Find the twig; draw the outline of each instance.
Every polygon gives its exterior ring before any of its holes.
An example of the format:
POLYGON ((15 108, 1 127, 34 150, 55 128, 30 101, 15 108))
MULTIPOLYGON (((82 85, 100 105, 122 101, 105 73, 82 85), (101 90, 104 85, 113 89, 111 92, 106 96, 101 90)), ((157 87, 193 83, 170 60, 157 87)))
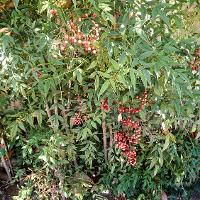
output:
POLYGON ((2 137, 2 144, 4 144, 5 145, 6 153, 7 162, 10 170, 11 175, 13 175, 13 172, 11 163, 10 158, 8 154, 8 148, 3 136, 2 137))
POLYGON ((68 92, 68 96, 67 107, 66 112, 69 112, 70 110, 71 99, 70 96, 71 82, 71 80, 69 80, 68 83, 68 87, 69 91, 68 92))
POLYGON ((4 168, 5 168, 6 172, 8 176, 8 181, 10 182, 12 178, 11 175, 9 167, 7 165, 5 160, 3 156, 2 156, 1 160, 4 168))
POLYGON ((102 126, 103 140, 104 154, 105 161, 107 162, 107 145, 106 130, 106 123, 105 119, 106 115, 103 111, 102 118, 102 126))
POLYGON ((53 123, 50 118, 51 116, 51 114, 47 101, 45 101, 45 107, 47 114, 48 117, 50 122, 50 127, 53 128, 53 123))
MULTIPOLYGON (((6 171, 8 177, 8 181, 10 182, 12 178, 11 173, 11 168, 10 169, 11 166, 10 162, 9 165, 10 163, 10 167, 8 166, 4 157, 3 155, 1 158, 1 161, 4 168, 6 171)), ((1 149, 4 149, 6 152, 6 157, 8 157, 7 152, 7 150, 5 142, 3 138, 3 135, 1 138, 1 149)))
POLYGON ((55 109, 54 109, 56 117, 58 114, 58 104, 57 106, 58 102, 56 96, 54 96, 54 99, 55 109))
POLYGON ((110 123, 109 127, 110 139, 110 146, 109 144, 110 150, 112 148, 113 144, 113 138, 112 125, 110 123))

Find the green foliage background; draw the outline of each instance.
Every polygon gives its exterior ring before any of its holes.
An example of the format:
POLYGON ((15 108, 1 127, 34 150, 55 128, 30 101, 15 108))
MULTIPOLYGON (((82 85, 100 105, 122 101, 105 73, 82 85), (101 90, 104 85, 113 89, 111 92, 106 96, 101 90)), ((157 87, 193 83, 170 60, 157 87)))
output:
MULTIPOLYGON (((195 2, 185 1, 125 1, 93 0, 68 2, 67 6, 61 2, 56 2, 50 1, 27 1, 15 3, 17 9, 0 11, 0 35, 0 92, 1 132, 8 141, 9 148, 14 149, 14 157, 17 157, 16 178, 26 178, 26 184, 21 191, 19 199, 27 199, 33 191, 38 198, 52 199, 52 185, 56 187, 56 195, 68 197, 72 199, 103 199, 102 191, 111 190, 114 195, 124 194, 128 199, 159 199, 161 191, 167 191, 173 200, 172 189, 188 186, 198 179, 200 166, 200 131, 199 106, 200 102, 199 81, 199 73, 193 74, 187 62, 194 60, 193 53, 199 37, 198 31, 177 36, 177 31, 185 29, 186 24, 192 24, 190 16, 186 15, 186 11, 195 2), (108 162, 104 161, 102 134, 102 117, 105 113, 102 112, 100 103, 102 99, 108 98, 111 106, 114 100, 125 102, 144 91, 148 91, 148 103, 145 108, 136 118, 141 120, 143 139, 137 147, 137 165, 133 167, 127 165, 119 151, 112 146, 108 150, 108 162), (99 50, 96 56, 74 53, 72 45, 68 47, 66 53, 62 54, 58 47, 63 41, 62 29, 66 27, 66 23, 71 15, 80 16, 86 12, 90 14, 94 12, 98 15, 97 19, 102 28, 102 33, 98 44, 99 50), (81 126, 71 126, 70 119, 78 109, 76 95, 82 95, 83 107, 82 114, 87 118, 81 126), (58 14, 54 17, 49 13, 51 9, 56 9, 58 14), (51 113, 51 118, 47 114, 47 104, 51 113), (70 97, 70 110, 66 110, 69 104, 70 97), (53 129, 48 125, 53 122, 53 129), (66 116, 62 116, 62 112, 66 112, 66 116), (38 77, 38 71, 43 75, 38 77)), ((117 122, 117 113, 113 111, 106 114, 106 121, 107 127, 112 126, 113 134, 120 128, 117 122)), ((196 7, 192 8, 193 20, 199 21, 199 5, 196 3, 196 7)), ((109 141, 109 128, 106 135, 109 141)))

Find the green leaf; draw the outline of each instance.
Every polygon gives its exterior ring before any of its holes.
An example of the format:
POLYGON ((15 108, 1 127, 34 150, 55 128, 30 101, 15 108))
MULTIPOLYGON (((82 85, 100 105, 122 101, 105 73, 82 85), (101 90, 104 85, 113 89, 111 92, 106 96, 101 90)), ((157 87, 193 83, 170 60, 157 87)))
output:
POLYGON ((143 70, 144 75, 146 79, 149 84, 150 86, 151 84, 151 76, 149 70, 143 70))
POLYGON ((81 69, 77 69, 76 71, 77 79, 79 83, 82 83, 82 70, 81 69))
POLYGON ((105 81, 101 88, 99 93, 98 96, 100 97, 108 88, 110 84, 111 83, 107 80, 108 81, 105 81))
POLYGON ((111 79, 110 80, 110 81, 112 88, 114 91, 115 92, 116 92, 116 88, 115 81, 111 79))
POLYGON ((95 61, 93 61, 88 68, 88 70, 91 69, 93 69, 95 66, 96 68, 97 62, 95 61))
POLYGON ((179 84, 176 84, 176 90, 178 94, 180 99, 181 99, 181 88, 179 84))
POLYGON ((131 83, 134 90, 135 92, 136 86, 136 80, 135 71, 132 67, 130 70, 130 73, 131 83))
POLYGON ((156 176, 157 172, 158 174, 159 166, 157 165, 155 165, 154 173, 153 176, 156 176))
POLYGON ((163 153, 161 151, 159 161, 161 168, 163 165, 163 153))
POLYGON ((145 88, 147 88, 147 78, 143 71, 141 71, 140 70, 139 75, 143 83, 145 88))
POLYGON ((99 125, 101 125, 101 119, 97 117, 94 119, 97 123, 98 122, 99 125))
POLYGON ((14 123, 13 124, 11 130, 12 137, 14 138, 16 136, 18 129, 19 131, 18 127, 18 123, 16 122, 14 123))
POLYGON ((151 169, 156 165, 157 161, 157 159, 155 157, 151 159, 151 163, 150 164, 149 169, 151 169))
POLYGON ((33 123, 33 119, 31 115, 29 115, 26 117, 26 121, 27 121, 29 125, 33 127, 34 126, 33 123))
POLYGON ((19 0, 13 0, 14 5, 16 9, 17 9, 19 2, 19 0))
MULTIPOLYGON (((98 7, 104 11, 106 12, 107 11, 111 11, 113 9, 111 8, 110 8, 108 4, 103 3, 99 3, 98 7)), ((104 13, 104 12, 103 11, 103 13, 104 13)))
POLYGON ((43 6, 41 7, 39 12, 41 13, 48 9, 50 6, 49 7, 49 2, 48 1, 44 1, 43 4, 43 6))
POLYGON ((24 126, 23 122, 20 121, 18 124, 20 129, 21 129, 26 132, 26 130, 24 126))
POLYGON ((148 43, 149 43, 148 37, 144 31, 140 28, 136 27, 135 30, 138 35, 139 36, 141 36, 139 37, 148 43))
POLYGON ((100 76, 96 75, 95 82, 95 91, 97 91, 99 87, 99 77, 100 76))
MULTIPOLYGON (((102 77, 106 78, 110 78, 110 75, 108 73, 104 73, 100 71, 98 71, 98 74, 102 77)), ((95 71, 95 73, 96 73, 96 72, 95 71)))
POLYGON ((196 139, 200 138, 200 132, 198 132, 195 139, 196 139))
POLYGON ((52 81, 47 80, 44 85, 44 94, 46 98, 47 96, 50 88, 51 82, 52 81))
POLYGON ((159 10, 158 6, 155 6, 152 11, 152 18, 155 19, 159 12, 159 10))
POLYGON ((165 143, 163 147, 162 152, 166 150, 168 147, 170 143, 170 134, 167 134, 165 138, 165 143))
POLYGON ((120 69, 120 66, 115 60, 111 59, 110 60, 110 61, 112 65, 113 69, 118 70, 120 69))
POLYGON ((90 0, 90 3, 94 6, 96 6, 95 0, 90 0))
POLYGON ((102 11, 102 18, 107 21, 110 21, 112 24, 113 25, 117 24, 116 23, 116 21, 114 17, 109 13, 104 11, 103 13, 102 11))
POLYGON ((118 76, 119 81, 120 81, 126 88, 127 84, 125 77, 121 72, 118 76))
POLYGON ((165 13, 161 10, 159 10, 159 13, 161 18, 164 22, 166 24, 169 26, 170 24, 169 18, 167 17, 165 13))
POLYGON ((97 129, 96 123, 93 121, 91 121, 91 124, 93 128, 97 129))

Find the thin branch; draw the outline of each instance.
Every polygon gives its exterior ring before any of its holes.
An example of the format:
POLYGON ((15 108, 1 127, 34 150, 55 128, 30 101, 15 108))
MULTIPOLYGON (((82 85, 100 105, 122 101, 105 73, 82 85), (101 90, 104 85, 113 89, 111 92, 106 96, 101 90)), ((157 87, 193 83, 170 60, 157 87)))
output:
POLYGON ((57 106, 58 102, 56 96, 54 96, 54 103, 55 109, 54 109, 56 117, 58 114, 58 104, 57 106))
POLYGON ((45 101, 45 109, 47 113, 47 115, 49 119, 50 123, 50 127, 53 128, 53 123, 50 118, 51 118, 51 113, 49 108, 48 103, 49 102, 45 101))
POLYGON ((113 145, 113 137, 112 124, 110 124, 109 127, 110 139, 110 143, 109 148, 111 149, 113 145))
POLYGON ((11 163, 10 158, 8 154, 8 148, 6 143, 4 139, 4 137, 2 137, 2 144, 6 145, 5 146, 6 154, 7 161, 10 171, 11 175, 13 175, 13 172, 11 163))
POLYGON ((66 112, 69 112, 70 110, 70 108, 71 104, 70 106, 71 102, 70 92, 71 86, 71 80, 69 80, 68 83, 68 87, 69 91, 68 92, 68 96, 67 107, 66 112))
POLYGON ((9 167, 7 165, 4 157, 2 157, 1 160, 2 163, 4 168, 5 168, 6 172, 8 176, 8 181, 10 182, 12 178, 11 175, 9 167))
MULTIPOLYGON (((2 164, 4 168, 6 171, 8 177, 8 181, 10 182, 12 178, 9 166, 7 164, 4 156, 2 156, 1 159, 2 164)), ((2 136, 1 139, 1 149, 4 149, 7 153, 6 145, 4 140, 2 136)))
POLYGON ((106 115, 104 112, 102 115, 102 126, 103 140, 104 154, 105 161, 107 162, 107 145, 106 130, 106 123, 105 119, 106 115))

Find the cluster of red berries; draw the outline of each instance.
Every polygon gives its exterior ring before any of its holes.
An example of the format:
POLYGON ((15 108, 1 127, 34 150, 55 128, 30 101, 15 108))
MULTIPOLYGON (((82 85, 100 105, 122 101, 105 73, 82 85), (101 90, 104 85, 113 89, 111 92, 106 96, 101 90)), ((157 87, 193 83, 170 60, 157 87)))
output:
POLYGON ((69 32, 64 32, 64 40, 65 40, 63 44, 60 48, 61 52, 64 52, 66 48, 68 43, 75 46, 75 45, 83 48, 85 53, 89 53, 96 54, 98 49, 96 45, 96 43, 99 39, 101 29, 98 23, 97 24, 94 20, 97 16, 94 12, 90 18, 88 14, 89 13, 85 13, 82 18, 80 17, 72 20, 68 22, 68 28, 69 32), (93 26, 89 29, 89 33, 87 34, 86 35, 83 31, 84 27, 84 20, 89 20, 93 26))
POLYGON ((83 118, 81 114, 83 103, 81 98, 82 97, 78 95, 76 98, 77 102, 78 102, 78 106, 77 111, 74 115, 70 120, 70 123, 73 125, 81 125, 83 122, 83 118))
POLYGON ((130 147, 131 144, 136 144, 139 142, 136 142, 135 138, 132 137, 136 135, 128 136, 126 134, 119 132, 116 134, 115 135, 115 141, 117 142, 116 144, 116 148, 121 149, 119 150, 123 151, 123 155, 128 158, 128 163, 132 165, 133 167, 136 163, 136 152, 135 150, 131 150, 130 147))
MULTIPOLYGON (((115 134, 116 148, 121 149, 119 150, 123 151, 123 155, 128 158, 128 162, 131 166, 135 166, 136 164, 136 155, 135 146, 133 149, 132 145, 135 145, 139 143, 141 136, 141 129, 140 125, 138 121, 133 121, 130 116, 132 113, 132 115, 140 112, 144 106, 147 101, 147 93, 145 90, 144 94, 144 96, 145 97, 141 98, 137 96, 134 98, 137 99, 141 100, 141 104, 140 104, 139 108, 135 109, 136 108, 129 108, 121 106, 118 109, 119 115, 121 116, 119 122, 121 122, 123 131, 124 130, 126 130, 126 133, 122 132, 119 132, 115 134), (124 119, 122 118, 122 114, 123 114, 126 113, 128 114, 128 118, 124 119), (133 131, 134 133, 131 134, 129 133, 133 131)), ((107 100, 104 100, 103 109, 106 110, 104 109, 108 110, 107 100)))
POLYGON ((139 97, 140 96, 135 96, 135 99, 137 99, 141 101, 141 103, 139 107, 137 108, 128 108, 124 106, 120 106, 118 110, 118 111, 120 114, 125 113, 133 114, 138 113, 142 110, 147 101, 147 96, 148 96, 146 91, 145 90, 143 98, 139 97))
POLYGON ((106 100, 105 98, 103 102, 101 102, 101 109, 102 109, 106 112, 110 111, 109 110, 108 102, 108 98, 106 98, 106 100))
MULTIPOLYGON (((139 113, 143 108, 147 101, 147 93, 145 90, 143 97, 144 98, 137 96, 135 96, 135 99, 137 99, 141 101, 140 106, 137 108, 130 108, 123 106, 121 106, 122 103, 120 103, 122 102, 118 103, 115 101, 114 100, 113 104, 119 104, 118 113, 120 114, 124 113, 133 114, 139 113)), ((101 103, 101 108, 106 112, 108 112, 110 109, 108 105, 108 98, 107 98, 102 102, 101 103)))
POLYGON ((72 117, 70 121, 72 122, 69 122, 73 125, 81 125, 83 122, 83 120, 80 112, 76 112, 73 117, 72 117))
MULTIPOLYGON (((115 134, 116 148, 121 149, 119 150, 123 151, 123 155, 128 158, 128 162, 131 166, 135 166, 136 162, 136 153, 135 148, 130 147, 139 143, 141 136, 141 129, 140 125, 138 121, 133 121, 130 116, 139 113, 143 108, 147 101, 147 97, 148 95, 146 91, 145 91, 143 95, 143 98, 135 95, 135 99, 137 99, 141 101, 141 102, 138 108, 134 108, 130 107, 122 106, 122 103, 113 102, 113 104, 119 104, 118 113, 119 113, 118 120, 122 125, 122 129, 127 131, 125 132, 127 133, 122 132, 118 132, 115 134), (123 118, 122 113, 124 116, 125 112, 128 116, 128 118, 124 119, 123 118), (131 132, 132 134, 129 133, 131 132)), ((101 109, 108 113, 111 108, 108 104, 108 97, 101 102, 101 109)))
POLYGON ((196 74, 198 70, 198 66, 200 65, 199 53, 200 49, 198 48, 196 48, 194 52, 194 62, 193 63, 191 62, 188 63, 192 70, 192 73, 195 74, 196 74))
POLYGON ((139 126, 139 122, 135 122, 129 118, 128 119, 122 120, 121 119, 122 127, 126 128, 127 127, 133 129, 137 129, 139 126))
POLYGON ((133 122, 133 121, 129 119, 127 120, 123 120, 127 122, 122 123, 122 127, 123 126, 129 129, 129 131, 132 130, 134 130, 134 134, 130 135, 126 134, 122 132, 117 132, 119 133, 115 134, 116 147, 123 151, 123 155, 127 157, 128 159, 128 163, 133 166, 136 164, 136 153, 135 149, 133 150, 131 150, 131 146, 134 145, 138 144, 140 140, 141 136, 141 127, 139 126, 139 122, 133 122))

